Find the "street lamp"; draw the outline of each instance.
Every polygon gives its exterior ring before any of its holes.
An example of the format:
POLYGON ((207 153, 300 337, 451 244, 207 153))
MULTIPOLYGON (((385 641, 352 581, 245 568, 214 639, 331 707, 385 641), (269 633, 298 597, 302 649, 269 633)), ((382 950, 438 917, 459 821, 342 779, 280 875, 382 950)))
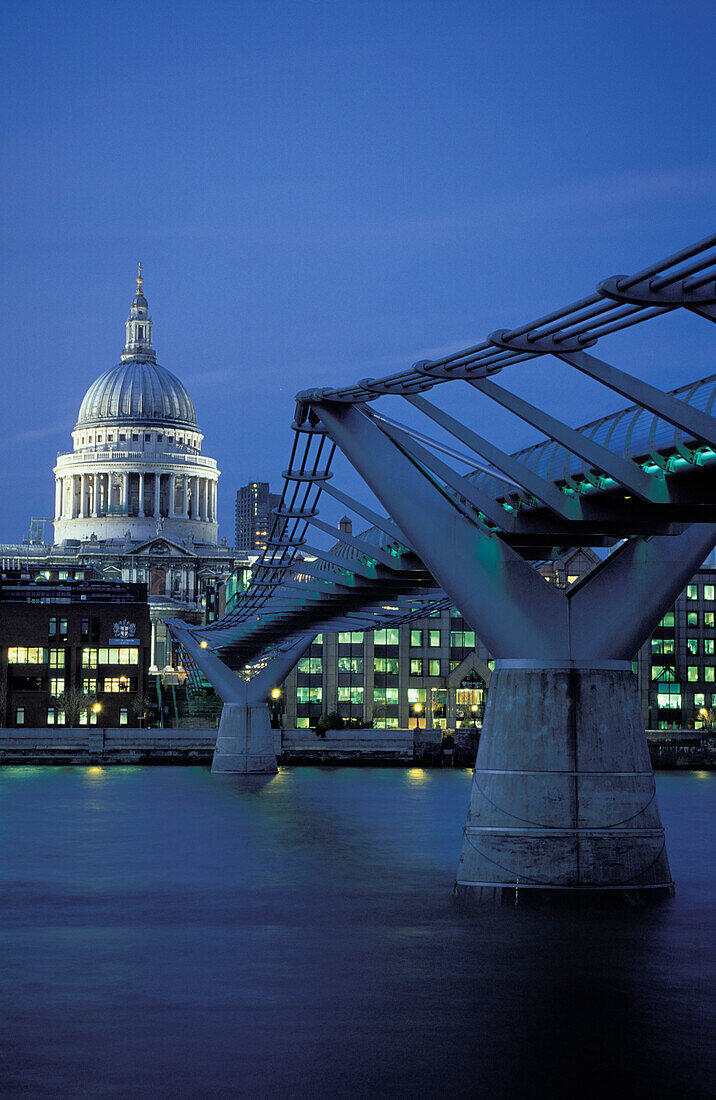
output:
POLYGON ((208 642, 206 640, 202 640, 200 643, 200 647, 204 649, 209 647, 208 646, 208 642))
POLYGON ((471 708, 471 712, 472 712, 475 731, 477 732, 477 719, 478 709, 479 709, 477 704, 472 704, 471 708))
POLYGON ((416 720, 416 729, 420 728, 419 726, 420 716, 423 710, 423 703, 418 702, 413 705, 413 708, 416 720))
POLYGON ((271 710, 272 728, 280 728, 279 711, 279 701, 281 697, 281 689, 277 687, 272 689, 270 693, 271 703, 271 710))

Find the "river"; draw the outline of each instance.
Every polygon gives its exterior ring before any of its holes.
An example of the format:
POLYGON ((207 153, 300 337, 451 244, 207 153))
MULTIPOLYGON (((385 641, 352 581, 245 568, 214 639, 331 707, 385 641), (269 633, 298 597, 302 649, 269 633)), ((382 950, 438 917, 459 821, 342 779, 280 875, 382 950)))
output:
POLYGON ((658 789, 677 897, 654 908, 564 912, 483 906, 465 912, 451 897, 471 779, 471 771, 380 768, 286 768, 269 780, 216 777, 200 767, 0 768, 0 1019, 0 1095, 14 1097, 484 1097, 699 1096, 714 1095, 714 964, 716 773, 659 773, 658 789))

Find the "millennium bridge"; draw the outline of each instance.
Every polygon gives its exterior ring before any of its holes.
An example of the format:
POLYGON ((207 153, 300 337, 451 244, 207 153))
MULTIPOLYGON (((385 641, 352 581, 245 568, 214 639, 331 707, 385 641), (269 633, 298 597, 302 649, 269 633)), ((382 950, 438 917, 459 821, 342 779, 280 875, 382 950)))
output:
POLYGON ((631 660, 716 542, 716 375, 667 392, 592 353, 607 336, 678 311, 696 315, 693 323, 716 320, 716 234, 633 274, 605 278, 585 297, 511 329, 498 329, 470 348, 381 378, 366 378, 351 386, 298 393, 285 484, 270 536, 245 593, 228 616, 200 630, 175 619, 168 626, 189 659, 204 673, 224 702, 213 765, 216 772, 273 772, 277 770, 267 701, 320 630, 372 630, 427 615, 436 607, 454 604, 495 658, 457 876, 456 891, 471 897, 512 899, 521 892, 654 899, 674 892, 631 660), (629 403, 621 411, 575 428, 510 390, 510 367, 556 359, 629 403), (546 582, 533 563, 558 556, 566 547, 602 547, 600 565, 564 593, 546 582), (495 405, 536 430, 541 442, 513 454, 489 437, 495 405), (379 503, 377 511, 336 485, 337 449, 379 503), (434 401, 459 389, 462 410, 477 390, 481 412, 459 418, 434 401), (356 535, 321 518, 336 503, 354 514, 366 530, 356 535))

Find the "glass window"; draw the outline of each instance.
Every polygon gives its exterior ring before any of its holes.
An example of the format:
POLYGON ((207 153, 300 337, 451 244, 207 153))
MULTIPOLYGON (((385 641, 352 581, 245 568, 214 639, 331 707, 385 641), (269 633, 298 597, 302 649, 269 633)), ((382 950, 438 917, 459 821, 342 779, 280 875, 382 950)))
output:
POLYGON ((704 680, 707 682, 714 682, 716 679, 716 668, 713 666, 704 666, 704 680))
POLYGON ((24 707, 18 707, 16 710, 16 725, 20 726, 25 724, 25 711, 24 707))
POLYGON ((698 654, 698 638, 687 638, 686 646, 689 653, 694 655, 698 654))
POLYGON ((47 711, 46 724, 49 726, 55 724, 55 707, 48 707, 47 711))
POLYGON ((310 728, 310 719, 307 717, 296 717, 296 728, 307 729, 305 728, 310 728))
POLYGON ((45 664, 47 661, 47 652, 44 647, 8 647, 8 664, 45 664))
POLYGON ((323 634, 321 633, 316 635, 314 639, 312 644, 317 645, 322 645, 323 643, 323 634))
POLYGON ((451 647, 473 649, 475 646, 475 635, 473 631, 451 631, 450 638, 451 647))
POLYGON ((687 612, 687 626, 698 626, 698 612, 687 612))
POLYGON ((151 441, 151 433, 145 433, 144 438, 146 443, 151 441))
POLYGON ((392 628, 375 631, 374 640, 376 646, 393 645, 399 645, 399 630, 392 628))
POLYGON ((363 687, 338 686, 338 701, 360 704, 363 702, 363 687))
POLYGON ((688 584, 686 592, 687 600, 698 600, 698 584, 688 584))
POLYGON ((411 629, 410 634, 410 643, 411 647, 421 647, 423 644, 423 631, 420 629, 411 629))
POLYGON ((105 677, 103 680, 103 691, 106 693, 117 693, 128 692, 132 690, 136 690, 136 686, 133 686, 129 677, 123 676, 117 677, 105 677))
POLYGON ((705 654, 712 655, 716 652, 715 645, 716 647, 716 643, 714 639, 704 639, 703 645, 705 654))
POLYGON ((322 687, 297 686, 296 693, 297 703, 322 703, 322 687))
POLYGON ((426 688, 409 688, 407 693, 408 697, 408 704, 421 703, 426 703, 427 693, 426 688))
POLYGON ((61 669, 65 668, 65 650, 62 648, 51 648, 49 651, 49 665, 51 669, 61 669))
POLYGON ((653 654, 674 654, 674 639, 661 639, 653 638, 651 642, 651 650, 653 654))
POLYGON ((440 676, 441 673, 440 668, 440 659, 431 659, 428 663, 428 676, 440 676))
POLYGON ((338 671, 341 672, 354 673, 358 674, 363 672, 363 657, 338 657, 338 671))
POLYGON ((704 626, 713 628, 715 624, 715 619, 716 613, 707 611, 704 611, 704 626))
POLYGON ((127 726, 128 722, 128 712, 127 708, 120 708, 119 726, 127 726))
POLYGON ((715 597, 715 585, 704 585, 703 594, 704 600, 709 601, 714 601, 715 597))
POLYGON ((687 679, 691 682, 696 681, 699 679, 697 666, 687 666, 687 679))
POLYGON ((60 635, 66 636, 68 631, 68 622, 66 618, 61 618, 59 621, 59 631, 60 635))
POLYGON ((297 671, 301 673, 314 674, 322 674, 322 657, 303 657, 298 661, 297 671))
POLYGON ((681 693, 674 694, 670 694, 659 692, 657 695, 657 705, 659 709, 680 709, 682 705, 682 700, 681 693))
POLYGON ((82 690, 85 695, 96 695, 98 688, 98 678, 86 677, 82 681, 82 690))
POLYGON ((48 631, 49 637, 54 637, 57 632, 57 618, 53 617, 49 619, 49 624, 48 631))
POLYGON ((694 705, 697 707, 701 707, 705 705, 705 695, 701 693, 696 693, 694 696, 694 705))
POLYGON ((673 628, 675 623, 675 617, 673 611, 668 611, 664 616, 659 625, 663 627, 673 628))
POLYGON ((421 658, 411 658, 410 663, 410 675, 417 676, 422 676, 423 662, 421 658))
POLYGON ((399 671, 399 662, 398 658, 375 658, 374 665, 374 671, 377 673, 382 673, 390 675, 397 675, 399 671))
POLYGON ((438 630, 431 630, 428 632, 429 636, 429 647, 435 648, 440 647, 441 643, 441 632, 438 628, 438 630))
POLYGON ((65 682, 64 678, 50 678, 49 685, 49 692, 51 696, 56 697, 62 695, 65 689, 65 682))

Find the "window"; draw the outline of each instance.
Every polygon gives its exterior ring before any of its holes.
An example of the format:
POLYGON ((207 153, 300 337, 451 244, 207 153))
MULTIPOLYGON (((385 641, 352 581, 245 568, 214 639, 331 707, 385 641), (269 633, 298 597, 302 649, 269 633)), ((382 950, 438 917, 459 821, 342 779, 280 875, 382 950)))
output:
POLYGON ((715 625, 716 613, 707 611, 704 614, 704 626, 713 628, 715 625))
POLYGON ((103 681, 103 691, 106 693, 119 693, 123 692, 136 691, 136 681, 125 676, 117 677, 105 677, 103 681))
POLYGON ((47 650, 43 647, 8 647, 8 664, 45 664, 47 661, 47 650))
POLYGON ((398 704, 398 688, 374 688, 374 702, 378 704, 394 705, 398 704))
POLYGON ((694 655, 698 654, 698 638, 687 638, 686 646, 689 653, 694 655))
POLYGON ((137 433, 133 433, 132 436, 133 441, 139 441, 139 434, 137 433))
POLYGON ((355 673, 363 673, 363 657, 338 657, 338 672, 355 673))
POLYGON ((662 627, 673 628, 675 623, 675 617, 673 611, 668 611, 664 616, 659 625, 662 627))
POLYGON ((687 600, 698 600, 698 584, 688 584, 686 592, 687 600))
POLYGON ((423 631, 419 629, 411 629, 410 634, 410 643, 411 647, 421 647, 423 644, 423 631))
POLYGON ((18 707, 16 710, 16 725, 20 726, 24 725, 25 721, 25 711, 24 707, 18 707))
POLYGON ((420 703, 426 703, 427 692, 425 688, 409 688, 407 694, 408 702, 409 704, 420 703))
POLYGON ((139 665, 139 647, 111 647, 107 648, 83 647, 81 659, 82 668, 94 669, 101 665, 139 665))
POLYGON ((429 647, 434 648, 441 646, 441 632, 438 628, 438 630, 429 630, 428 634, 429 642, 428 640, 429 647))
POLYGON ((687 626, 698 626, 698 612, 687 612, 687 626))
POLYGON ((151 440, 151 433, 145 433, 144 438, 145 442, 150 442, 151 440))
POLYGON ((704 639, 704 653, 709 655, 713 655, 716 651, 715 646, 716 644, 714 639, 704 639))
POLYGON ((64 678, 50 678, 49 685, 49 692, 52 697, 58 697, 62 695, 65 689, 65 679, 64 678))
POLYGON ((97 694, 98 686, 98 678, 86 677, 82 679, 82 690, 85 695, 93 695, 97 694))
POLYGON ((450 643, 451 647, 473 649, 475 646, 475 635, 473 631, 451 631, 450 638, 450 643))
POLYGON ((374 640, 376 646, 395 645, 399 645, 399 633, 398 629, 384 629, 375 631, 374 640))
POLYGON ((398 718, 394 717, 387 717, 385 718, 376 718, 374 721, 374 728, 391 729, 398 729, 398 718))
POLYGON ((296 690, 297 703, 322 703, 322 687, 318 687, 298 686, 296 690))
POLYGON ((47 714, 47 726, 56 725, 64 726, 66 721, 65 712, 58 708, 52 707, 48 707, 47 714))
POLYGON ((338 702, 348 702, 356 704, 362 704, 364 689, 358 686, 356 687, 338 686, 338 702))
POLYGON ((375 658, 374 665, 374 671, 377 673, 381 673, 391 675, 398 675, 399 669, 399 660, 396 658, 375 658))
POLYGON ((713 602, 715 598, 715 585, 704 585, 703 596, 704 600, 713 602))
POLYGON ((297 667, 297 671, 301 673, 314 674, 318 674, 322 673, 322 657, 304 657, 299 660, 297 667))
POLYGON ((704 680, 707 682, 714 682, 716 679, 716 668, 713 666, 704 666, 704 680))
POLYGON ((659 639, 653 638, 651 642, 651 650, 653 654, 674 654, 674 639, 659 639))
POLYGON ((439 659, 431 659, 428 663, 428 676, 440 676, 441 674, 440 666, 441 664, 439 659))
POLYGON ((102 443, 103 441, 103 435, 102 433, 98 433, 97 437, 97 441, 98 443, 102 443))
POLYGON ((126 441, 127 437, 126 433, 120 433, 119 436, 119 440, 122 441, 126 441))
POLYGON ((687 680, 691 682, 699 680, 698 671, 699 671, 697 666, 687 666, 687 680))
POLYGON ((157 436, 157 440, 158 442, 162 442, 163 440, 163 435, 162 433, 158 433, 157 436))
POLYGON ((107 437, 108 442, 109 442, 113 441, 114 437, 113 433, 109 433, 108 432, 107 437))
POLYGON ((62 648, 49 648, 49 665, 51 669, 65 669, 65 650, 62 648))
POLYGON ((57 631, 57 618, 53 617, 49 619, 48 630, 48 634, 50 638, 56 637, 57 631))
POLYGON ((672 668, 655 665, 652 666, 651 679, 666 682, 677 682, 672 668))
POLYGON ((697 707, 701 707, 705 706, 705 695, 701 693, 696 693, 694 696, 694 705, 697 707))
POLYGON ((119 726, 128 726, 128 712, 127 708, 120 708, 119 726))
POLYGON ((421 658, 411 658, 410 663, 410 675, 415 676, 422 676, 423 662, 421 658))
POLYGON ((310 728, 310 719, 307 717, 296 717, 296 727, 302 729, 310 728))
POLYGON ((339 632, 338 638, 339 644, 362 644, 363 640, 363 632, 359 631, 355 631, 351 632, 339 632))

